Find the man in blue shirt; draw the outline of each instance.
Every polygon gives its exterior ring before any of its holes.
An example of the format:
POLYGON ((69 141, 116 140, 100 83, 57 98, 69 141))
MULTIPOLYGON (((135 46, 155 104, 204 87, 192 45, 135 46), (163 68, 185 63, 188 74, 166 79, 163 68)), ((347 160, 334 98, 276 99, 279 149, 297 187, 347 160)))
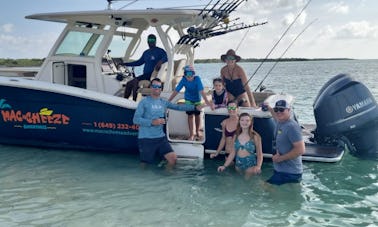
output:
POLYGON ((151 86, 152 90, 151 95, 141 100, 134 115, 133 122, 139 126, 138 139, 138 146, 140 154, 140 160, 143 165, 146 163, 153 163, 157 154, 163 157, 167 160, 167 169, 171 169, 176 163, 177 157, 169 143, 164 132, 165 116, 167 108, 183 111, 188 111, 199 110, 203 107, 201 106, 174 104, 160 97, 162 86, 160 78, 156 78, 151 81, 151 86))
POLYGON ((140 59, 134 62, 124 63, 125 66, 139 66, 144 64, 143 74, 133 79, 126 84, 124 96, 125 98, 129 98, 132 92, 133 94, 133 100, 136 101, 137 97, 137 93, 139 81, 144 80, 150 80, 152 74, 154 70, 159 71, 162 64, 167 62, 167 54, 163 49, 156 46, 156 36, 150 33, 147 40, 149 47, 142 55, 140 59))

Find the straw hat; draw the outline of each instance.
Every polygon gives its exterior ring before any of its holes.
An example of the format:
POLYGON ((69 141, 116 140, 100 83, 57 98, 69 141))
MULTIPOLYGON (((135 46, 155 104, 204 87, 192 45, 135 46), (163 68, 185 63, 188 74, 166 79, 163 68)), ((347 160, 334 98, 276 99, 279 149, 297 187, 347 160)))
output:
POLYGON ((221 55, 221 59, 224 63, 226 61, 226 57, 229 56, 234 56, 237 63, 238 62, 241 60, 241 57, 237 55, 236 54, 234 50, 233 49, 229 49, 226 53, 227 54, 221 55))

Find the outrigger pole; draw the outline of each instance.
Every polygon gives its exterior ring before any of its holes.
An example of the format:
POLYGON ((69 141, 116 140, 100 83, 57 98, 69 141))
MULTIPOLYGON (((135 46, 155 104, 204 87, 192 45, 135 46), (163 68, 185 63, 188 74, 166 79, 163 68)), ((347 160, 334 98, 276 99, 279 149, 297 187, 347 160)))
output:
POLYGON ((258 85, 254 91, 256 92, 257 91, 268 76, 278 63, 280 59, 284 56, 289 49, 299 37, 301 35, 307 30, 307 28, 311 26, 317 19, 315 19, 310 23, 294 38, 289 45, 281 55, 275 62, 268 72, 261 81, 258 85))
POLYGON ((246 87, 244 86, 248 85, 249 81, 255 76, 257 72, 273 51, 277 46, 279 43, 287 33, 292 26, 300 16, 307 7, 310 4, 311 0, 309 0, 296 17, 293 21, 284 32, 279 39, 271 49, 269 52, 250 77, 244 85, 243 87, 246 87))

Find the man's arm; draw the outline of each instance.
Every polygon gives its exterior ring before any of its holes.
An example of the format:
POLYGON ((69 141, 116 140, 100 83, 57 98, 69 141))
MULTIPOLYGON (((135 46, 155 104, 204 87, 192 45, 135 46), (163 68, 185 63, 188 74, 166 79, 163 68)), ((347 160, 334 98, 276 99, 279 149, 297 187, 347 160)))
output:
POLYGON ((152 123, 152 119, 148 119, 144 118, 143 117, 145 110, 144 103, 146 103, 142 100, 138 105, 136 110, 134 114, 133 120, 134 124, 137 124, 143 126, 150 126, 152 123))
POLYGON ((290 160, 302 155, 305 153, 305 145, 303 140, 296 142, 293 143, 293 148, 287 153, 283 155, 280 155, 278 151, 272 158, 273 162, 281 162, 286 160, 290 160))
POLYGON ((132 62, 123 63, 123 65, 128 66, 139 66, 144 64, 145 63, 144 58, 146 51, 145 51, 140 58, 140 59, 137 60, 132 62))

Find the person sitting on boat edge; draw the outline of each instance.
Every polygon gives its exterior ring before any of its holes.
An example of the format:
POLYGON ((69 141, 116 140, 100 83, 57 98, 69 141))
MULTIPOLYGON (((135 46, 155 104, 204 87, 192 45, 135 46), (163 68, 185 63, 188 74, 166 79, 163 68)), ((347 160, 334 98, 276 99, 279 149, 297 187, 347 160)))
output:
POLYGON ((225 149, 225 158, 226 160, 229 154, 230 154, 234 144, 233 142, 233 138, 237 128, 238 122, 238 108, 236 103, 235 100, 231 100, 233 101, 228 102, 227 107, 229 117, 225 119, 221 122, 222 130, 222 136, 217 149, 215 153, 210 154, 210 158, 214 158, 217 157, 222 149, 225 149))
POLYGON ((139 81, 143 80, 147 80, 149 81, 154 70, 159 71, 163 63, 167 62, 167 55, 165 50, 156 46, 156 36, 152 34, 149 34, 147 40, 149 47, 149 49, 145 50, 142 55, 140 59, 132 62, 124 63, 122 65, 129 66, 139 66, 144 64, 143 74, 133 79, 126 84, 125 89, 124 98, 129 98, 132 92, 133 94, 133 100, 136 101, 137 97, 137 92, 139 84, 139 81))
MULTIPOLYGON (((213 103, 208 100, 201 80, 199 76, 194 72, 194 66, 188 65, 184 67, 184 75, 167 101, 172 101, 175 96, 181 91, 181 89, 185 87, 184 97, 185 103, 190 104, 197 105, 201 105, 201 95, 209 107, 214 111, 214 107, 213 103)), ((196 135, 200 139, 202 136, 200 130, 201 124, 200 111, 195 110, 193 111, 187 111, 188 118, 189 134, 189 140, 194 140, 196 135)))
POLYGON ((222 78, 218 77, 214 79, 213 80, 213 89, 214 89, 212 93, 212 100, 214 104, 215 109, 219 108, 226 107, 228 102, 228 97, 227 92, 225 89, 222 78))
POLYGON ((139 126, 138 137, 138 146, 140 154, 140 160, 143 165, 147 163, 153 163, 157 155, 159 155, 167 160, 167 169, 171 169, 176 163, 177 157, 170 144, 164 132, 163 127, 166 122, 165 119, 165 115, 167 108, 182 111, 193 111, 195 110, 200 111, 203 106, 201 106, 174 104, 160 97, 162 89, 162 81, 158 78, 154 78, 151 82, 151 94, 139 102, 132 121, 139 126))
POLYGON ((268 108, 277 123, 275 131, 275 144, 274 148, 276 153, 272 157, 274 172, 272 176, 267 181, 268 183, 278 185, 289 183, 299 183, 301 180, 303 171, 302 156, 305 152, 305 146, 303 138, 302 139, 301 128, 297 122, 290 118, 290 104, 285 100, 278 100, 275 104, 274 108, 272 108, 266 103, 264 103, 268 108))
POLYGON ((253 95, 247 82, 247 78, 245 72, 242 67, 237 64, 241 59, 241 57, 237 55, 234 50, 231 49, 227 51, 227 53, 221 56, 221 60, 227 64, 221 69, 220 73, 225 85, 229 100, 233 100, 236 99, 238 103, 238 106, 242 106, 249 107, 249 106, 256 107, 256 104, 253 95))
POLYGON ((247 113, 242 113, 239 117, 239 121, 236 132, 233 138, 234 146, 233 146, 230 154, 224 164, 224 165, 218 167, 218 172, 223 172, 231 163, 235 158, 235 169, 240 173, 244 174, 245 179, 249 179, 251 176, 256 175, 261 173, 261 168, 263 160, 262 146, 261 137, 257 132, 253 130, 253 119, 251 115, 247 113))

